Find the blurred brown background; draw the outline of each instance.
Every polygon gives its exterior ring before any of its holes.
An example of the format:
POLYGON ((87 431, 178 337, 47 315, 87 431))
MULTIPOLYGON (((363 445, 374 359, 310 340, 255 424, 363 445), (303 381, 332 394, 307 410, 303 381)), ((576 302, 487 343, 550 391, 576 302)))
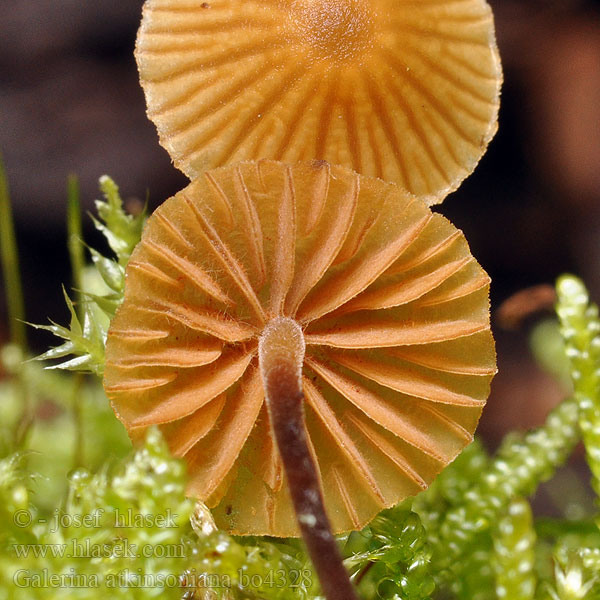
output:
MULTIPOLYGON (((80 177, 84 207, 91 210, 99 176, 107 172, 117 181, 125 198, 149 198, 152 207, 185 185, 186 178, 173 168, 165 151, 160 148, 153 125, 145 118, 145 107, 132 53, 143 0, 0 0, 0 146, 11 186, 26 294, 28 320, 44 323, 48 316, 62 323, 67 318, 59 284, 70 285, 65 237, 65 181, 71 171, 80 177)), ((600 3, 580 0, 497 0, 492 2, 505 75, 499 132, 476 171, 439 209, 464 231, 477 257, 493 278, 492 301, 494 312, 507 297, 528 286, 553 282, 558 274, 568 270, 584 277, 597 301, 600 297, 600 3)), ((540 422, 550 406, 564 394, 553 381, 536 368, 526 346, 531 319, 515 331, 505 331, 495 322, 500 368, 480 430, 493 447, 507 428, 525 428, 540 422)), ((52 340, 32 334, 33 343, 40 350, 52 340)), ((92 245, 101 243, 86 220, 86 235, 92 245)), ((0 323, 6 322, 2 298, 0 323)), ((5 326, 0 326, 0 339, 5 337, 5 326)))

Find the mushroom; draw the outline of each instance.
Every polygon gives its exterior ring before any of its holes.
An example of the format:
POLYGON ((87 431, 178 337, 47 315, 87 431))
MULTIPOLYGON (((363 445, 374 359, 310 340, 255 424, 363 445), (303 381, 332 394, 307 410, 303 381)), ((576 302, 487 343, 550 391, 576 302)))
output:
POLYGON ((105 390, 117 415, 134 439, 153 423, 159 425, 173 453, 186 459, 189 467, 189 493, 212 506, 217 526, 237 534, 298 536, 299 530, 276 436, 286 418, 275 405, 279 396, 303 394, 308 450, 316 466, 326 508, 335 533, 361 528, 379 511, 421 491, 472 439, 495 369, 495 350, 489 322, 489 278, 471 254, 463 234, 448 221, 397 186, 319 161, 303 162, 295 166, 264 160, 225 167, 205 173, 154 211, 127 267, 125 298, 111 324, 106 345, 105 390))
POLYGON ((136 57, 151 119, 158 128, 160 140, 178 167, 193 180, 208 169, 243 160, 265 158, 294 162, 309 159, 322 159, 396 183, 409 192, 426 197, 429 204, 438 203, 472 171, 495 133, 502 75, 491 11, 485 0, 210 0, 146 0, 136 46, 136 57))

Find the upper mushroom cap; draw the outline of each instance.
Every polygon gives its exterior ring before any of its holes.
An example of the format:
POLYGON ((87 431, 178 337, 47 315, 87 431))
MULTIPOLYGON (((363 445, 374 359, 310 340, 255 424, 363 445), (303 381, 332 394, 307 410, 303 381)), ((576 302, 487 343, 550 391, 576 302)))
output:
POLYGON ((189 493, 209 503, 219 526, 240 534, 298 535, 297 525, 267 413, 258 363, 258 338, 272 318, 289 317, 301 325, 306 345, 302 379, 309 441, 320 471, 325 504, 335 532, 360 528, 379 511, 424 488, 471 440, 495 372, 494 344, 489 325, 488 277, 472 256, 462 233, 444 218, 393 185, 318 160, 291 167, 271 160, 221 168, 205 174, 159 207, 149 221, 128 265, 124 300, 111 324, 106 345, 105 389, 116 412, 134 438, 151 424, 160 424, 172 451, 189 462, 189 493))
POLYGON ((307 159, 321 159, 353 168, 362 174, 393 181, 412 193, 427 197, 428 204, 438 203, 470 174, 496 131, 501 73, 491 10, 484 0, 230 0, 146 0, 135 53, 148 106, 148 114, 158 128, 161 144, 168 150, 177 167, 193 179, 206 170, 241 160, 265 158, 294 162, 307 159))

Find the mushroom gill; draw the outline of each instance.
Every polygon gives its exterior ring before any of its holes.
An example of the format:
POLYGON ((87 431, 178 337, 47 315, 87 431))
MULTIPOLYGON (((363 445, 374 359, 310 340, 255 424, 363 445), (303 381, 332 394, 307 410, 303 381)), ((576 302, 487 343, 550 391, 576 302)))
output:
MULTIPOLYGON (((281 357, 293 347, 305 352, 301 375, 309 450, 318 468, 326 509, 335 532, 360 528, 380 510, 422 490, 471 440, 495 373, 495 351, 489 323, 488 277, 473 257, 461 232, 444 218, 396 186, 318 160, 291 166, 266 160, 210 170, 160 206, 150 219, 128 265, 125 298, 110 327, 106 350, 105 389, 118 416, 134 438, 151 424, 159 424, 173 452, 189 464, 189 493, 209 503, 219 527, 241 534, 298 535, 298 528, 267 409, 259 360, 259 341, 274 337, 281 357), (290 323, 287 332, 270 335, 280 323, 290 323)), ((282 361, 275 359, 261 367, 268 372, 282 361)), ((293 366, 285 377, 298 380, 298 371, 293 366)))
POLYGON ((160 140, 178 167, 193 180, 206 170, 241 160, 265 158, 292 162, 309 159, 321 159, 353 168, 362 174, 393 181, 411 193, 427 197, 428 204, 440 203, 474 168, 495 132, 502 75, 491 10, 485 0, 256 0, 146 0, 137 41, 136 57, 148 107, 148 115, 158 128, 160 140))

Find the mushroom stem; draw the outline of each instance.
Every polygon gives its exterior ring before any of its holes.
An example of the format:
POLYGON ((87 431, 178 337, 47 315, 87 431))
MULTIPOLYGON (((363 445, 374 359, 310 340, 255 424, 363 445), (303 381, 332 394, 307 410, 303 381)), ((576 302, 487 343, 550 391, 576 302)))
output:
POLYGON ((319 578, 323 592, 327 600, 357 600, 357 595, 345 568, 325 510, 316 465, 309 449, 305 425, 302 383, 302 369, 305 347, 304 337, 300 326, 291 318, 279 317, 268 323, 259 341, 259 362, 271 421, 284 467, 299 526, 311 559, 319 578))

